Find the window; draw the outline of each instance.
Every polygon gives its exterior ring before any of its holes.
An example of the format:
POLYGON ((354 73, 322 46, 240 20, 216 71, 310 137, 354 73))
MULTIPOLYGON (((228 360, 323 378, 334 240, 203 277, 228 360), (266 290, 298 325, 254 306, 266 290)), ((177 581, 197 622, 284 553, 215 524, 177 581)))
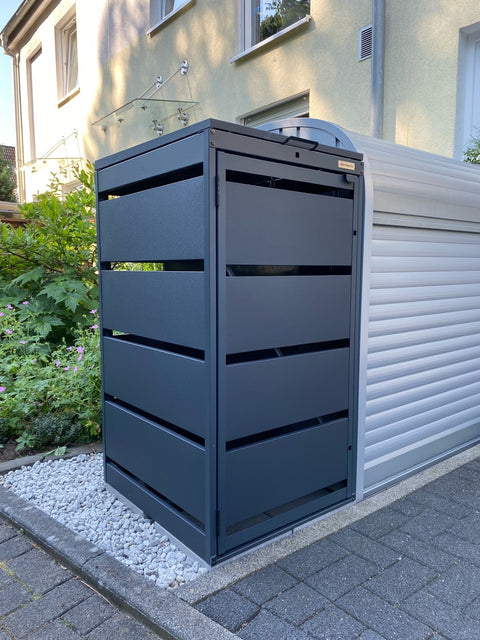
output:
POLYGON ((238 119, 241 124, 252 127, 256 127, 275 120, 293 117, 309 117, 309 94, 305 93, 298 96, 293 97, 270 106, 242 116, 238 119))
POLYGON ((305 22, 310 11, 310 0, 243 0, 244 14, 243 18, 244 32, 244 48, 247 49, 288 28, 296 25, 305 22))
POLYGON ((78 66, 78 57, 77 36, 76 15, 67 17, 56 29, 57 51, 57 70, 58 100, 74 95, 79 85, 78 66))
POLYGON ((150 0, 150 18, 151 28, 148 34, 152 31, 164 21, 171 17, 181 10, 189 5, 193 4, 194 0, 150 0))
POLYGON ((456 137, 455 154, 458 158, 462 158, 464 151, 471 141, 472 137, 480 135, 480 23, 471 26, 461 30, 460 35, 458 81, 456 137))
POLYGON ((51 145, 51 116, 49 110, 49 103, 45 98, 45 78, 51 73, 49 65, 48 56, 43 52, 40 46, 27 61, 28 102, 29 116, 28 120, 30 149, 30 159, 34 159, 41 156, 48 150, 51 145))

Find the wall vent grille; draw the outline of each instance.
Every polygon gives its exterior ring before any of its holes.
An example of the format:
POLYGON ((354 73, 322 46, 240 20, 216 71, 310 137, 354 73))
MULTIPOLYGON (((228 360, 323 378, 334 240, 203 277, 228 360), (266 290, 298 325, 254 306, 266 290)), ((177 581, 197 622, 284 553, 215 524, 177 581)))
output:
POLYGON ((372 24, 363 28, 359 32, 359 61, 361 61, 371 57, 372 53, 373 45, 373 31, 372 24))

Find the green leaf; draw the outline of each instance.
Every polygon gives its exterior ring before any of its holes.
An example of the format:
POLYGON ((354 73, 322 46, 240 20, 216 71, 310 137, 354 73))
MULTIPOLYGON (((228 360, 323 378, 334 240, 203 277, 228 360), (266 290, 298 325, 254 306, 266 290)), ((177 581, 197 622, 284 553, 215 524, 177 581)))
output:
POLYGON ((12 284, 23 285, 36 281, 40 280, 45 273, 45 269, 42 265, 38 267, 30 270, 20 275, 16 278, 12 280, 12 284))
POLYGON ((60 446, 55 449, 50 451, 45 454, 47 456, 56 456, 54 457, 66 455, 65 454, 68 448, 65 446, 60 446))

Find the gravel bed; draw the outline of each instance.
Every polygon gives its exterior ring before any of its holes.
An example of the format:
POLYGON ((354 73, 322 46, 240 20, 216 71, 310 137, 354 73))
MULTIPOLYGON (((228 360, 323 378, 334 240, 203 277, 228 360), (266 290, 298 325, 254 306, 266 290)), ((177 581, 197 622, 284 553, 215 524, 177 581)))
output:
POLYGON ((99 454, 89 454, 66 460, 50 460, 36 463, 32 466, 13 471, 0 478, 1 484, 22 498, 32 503, 59 522, 65 525, 134 570, 146 576, 162 588, 174 588, 193 579, 206 571, 172 544, 167 537, 158 533, 153 522, 133 512, 105 489, 103 478, 103 456, 99 454))

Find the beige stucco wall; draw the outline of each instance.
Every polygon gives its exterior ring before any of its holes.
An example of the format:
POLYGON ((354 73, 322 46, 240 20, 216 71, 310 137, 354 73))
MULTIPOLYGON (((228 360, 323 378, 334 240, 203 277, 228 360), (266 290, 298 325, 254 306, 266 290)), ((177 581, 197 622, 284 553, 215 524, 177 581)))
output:
MULTIPOLYGON (((371 0, 311 0, 311 21, 272 43, 232 62, 232 58, 240 53, 239 0, 198 0, 148 36, 150 0, 82 0, 76 3, 78 38, 80 93, 60 107, 57 101, 54 28, 73 4, 73 0, 61 0, 46 19, 22 45, 20 65, 25 163, 31 159, 28 96, 27 60, 40 45, 50 74, 45 76, 43 105, 37 120, 42 123, 44 140, 49 139, 52 145, 70 135, 62 152, 71 156, 79 154, 93 160, 155 136, 149 112, 139 113, 132 122, 132 113, 126 113, 124 122, 103 121, 104 128, 91 124, 145 91, 160 73, 165 79, 177 69, 185 58, 190 68, 186 75, 178 74, 155 95, 158 99, 195 101, 199 104, 190 111, 190 123, 210 117, 240 122, 241 116, 309 91, 311 117, 325 119, 357 132, 368 134, 370 125, 370 88, 371 60, 358 62, 358 30, 371 23, 371 0), (78 131, 78 138, 70 136, 74 129, 78 131)), ((456 105, 459 29, 480 21, 479 0, 464 0, 458 3, 445 0, 387 0, 384 138, 395 142, 446 155, 453 155, 456 105)), ((53 165, 46 163, 43 169, 37 164, 37 171, 26 170, 27 199, 45 184, 53 165)), ((166 132, 181 127, 175 116, 164 123, 166 132)), ((37 148, 35 156, 41 156, 47 149, 37 148)))
MULTIPOLYGON (((370 61, 358 62, 358 29, 370 23, 370 0, 312 0, 310 23, 245 57, 232 63, 231 58, 239 53, 239 13, 237 0, 205 0, 192 6, 148 37, 142 29, 125 36, 125 47, 114 46, 110 59, 102 63, 98 92, 93 106, 91 119, 95 120, 143 91, 160 72, 166 78, 187 58, 190 67, 187 76, 177 76, 156 95, 168 99, 192 100, 199 103, 191 114, 191 122, 211 117, 238 122, 243 115, 305 92, 310 92, 310 116, 332 120, 349 128, 368 133, 369 121, 370 61)), ((91 147, 92 155, 100 155, 134 143, 135 132, 119 131, 109 127, 103 136, 94 131, 91 147)), ((123 15, 125 24, 138 19, 140 15, 149 21, 147 14, 140 12, 127 0, 121 0, 114 11, 105 3, 98 37, 101 41, 111 33, 116 10, 123 15)), ((165 130, 178 123, 174 117, 165 130)))
POLYGON ((448 0, 435 0, 403 1, 387 0, 385 80, 385 116, 384 137, 397 143, 448 156, 453 156, 455 132, 459 36, 459 29, 480 21, 480 3, 476 0, 463 0, 459 3, 448 0))

